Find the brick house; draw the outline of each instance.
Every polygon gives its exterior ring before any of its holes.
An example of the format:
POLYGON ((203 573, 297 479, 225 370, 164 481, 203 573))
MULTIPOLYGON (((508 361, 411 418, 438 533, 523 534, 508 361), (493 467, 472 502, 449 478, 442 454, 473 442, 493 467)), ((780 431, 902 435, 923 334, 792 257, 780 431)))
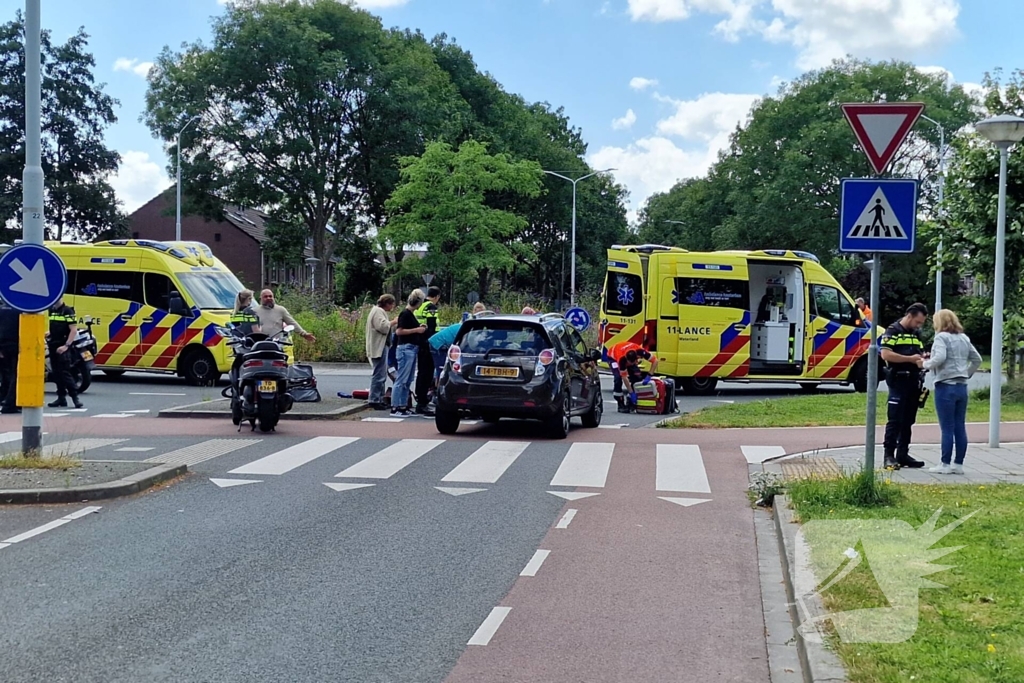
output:
MULTIPOLYGON (((225 207, 223 220, 213 220, 193 215, 182 215, 181 237, 183 241, 199 241, 210 247, 216 257, 223 261, 246 286, 256 290, 285 283, 309 283, 312 275, 310 268, 305 262, 283 263, 269 261, 264 252, 263 244, 267 241, 266 228, 267 214, 258 210, 230 205, 225 207)), ((130 238, 172 242, 175 237, 175 198, 173 192, 165 192, 153 198, 129 216, 130 238)), ((313 256, 312 246, 308 244, 303 255, 305 259, 313 256)), ((334 263, 330 263, 329 282, 333 280, 334 263)))

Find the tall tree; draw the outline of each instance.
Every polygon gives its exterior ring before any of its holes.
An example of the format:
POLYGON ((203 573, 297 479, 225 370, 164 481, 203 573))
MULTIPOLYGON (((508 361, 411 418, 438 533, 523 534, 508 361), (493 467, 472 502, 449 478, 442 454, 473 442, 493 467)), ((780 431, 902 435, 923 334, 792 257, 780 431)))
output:
MULTIPOLYGON (((50 32, 44 31, 41 37, 43 78, 42 83, 42 147, 46 228, 50 238, 72 237, 90 239, 123 231, 123 218, 109 178, 119 167, 120 156, 105 146, 103 139, 106 128, 117 121, 114 111, 117 101, 103 92, 104 85, 94 80, 95 59, 88 51, 88 35, 81 28, 63 44, 54 44, 50 32)), ((14 20, 0 26, 0 227, 17 216, 21 205, 22 177, 25 154, 25 26, 20 10, 14 20)))
POLYGON ((431 143, 421 157, 406 157, 401 160, 401 183, 387 204, 393 215, 387 226, 379 234, 380 239, 391 244, 426 244, 429 252, 417 267, 443 275, 453 284, 468 284, 475 286, 481 298, 486 300, 492 277, 512 270, 520 259, 529 258, 533 253, 528 245, 516 242, 509 243, 508 238, 524 227, 525 220, 513 213, 490 205, 509 195, 537 196, 541 190, 541 171, 538 163, 526 161, 512 162, 504 155, 490 155, 484 144, 470 139, 455 149, 446 143, 431 143))
MULTIPOLYGON (((946 253, 967 265, 973 275, 991 286, 993 284, 999 171, 999 151, 974 132, 957 135, 953 143, 955 155, 949 171, 946 192, 948 222, 942 234, 946 253)), ((1006 341, 1016 347, 1016 339, 1024 333, 1024 157, 1018 145, 1009 156, 1007 183, 1004 302, 1006 341)), ((987 74, 983 83, 985 91, 985 108, 990 115, 1007 114, 1024 116, 1024 69, 1017 69, 1004 81, 1002 72, 987 74)), ((937 242, 938 234, 931 238, 937 242)))
MULTIPOLYGON (((170 142, 188 118, 199 115, 194 130, 182 139, 182 167, 185 188, 197 210, 216 216, 224 202, 261 206, 284 221, 301 222, 311 239, 315 256, 325 262, 331 258, 338 241, 354 228, 372 227, 385 218, 383 204, 397 180, 397 156, 418 153, 424 141, 449 122, 452 90, 446 75, 435 65, 429 46, 383 30, 377 17, 335 0, 283 1, 230 4, 224 16, 214 21, 212 46, 195 43, 179 54, 165 48, 151 74, 145 119, 156 135, 170 142)), ((327 269, 317 269, 318 284, 324 286, 327 269)))

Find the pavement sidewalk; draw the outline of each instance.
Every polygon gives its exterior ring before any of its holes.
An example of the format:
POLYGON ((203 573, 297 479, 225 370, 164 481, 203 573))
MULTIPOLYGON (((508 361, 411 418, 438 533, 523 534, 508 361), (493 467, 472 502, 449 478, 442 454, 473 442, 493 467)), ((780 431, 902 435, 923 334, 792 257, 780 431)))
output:
MULTIPOLYGON (((970 444, 964 463, 964 475, 947 475, 928 472, 929 468, 940 463, 941 459, 940 445, 928 444, 912 446, 911 457, 927 462, 923 468, 913 469, 904 468, 888 473, 894 482, 924 484, 991 483, 995 482, 1024 484, 1024 443, 1007 443, 998 448, 991 448, 984 444, 970 444)), ((817 450, 788 456, 764 463, 764 470, 780 473, 786 476, 804 476, 813 472, 857 471, 863 466, 865 450, 863 446, 826 450, 817 450)), ((876 468, 880 468, 883 461, 883 448, 878 446, 875 455, 876 468)))

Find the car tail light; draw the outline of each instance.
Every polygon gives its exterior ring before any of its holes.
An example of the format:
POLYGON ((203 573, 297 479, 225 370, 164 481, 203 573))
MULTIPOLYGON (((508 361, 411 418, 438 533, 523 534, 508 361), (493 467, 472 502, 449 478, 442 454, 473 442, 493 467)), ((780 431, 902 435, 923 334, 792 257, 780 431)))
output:
POLYGON ((263 365, 263 361, 259 360, 251 360, 249 361, 245 361, 241 367, 246 368, 261 367, 263 365))
POLYGON ((286 361, 272 361, 272 365, 273 367, 282 368, 287 368, 288 366, 286 361))
POLYGON ((448 360, 454 363, 458 363, 461 357, 461 349, 456 345, 451 345, 448 351, 448 360))
POLYGON ((461 364, 455 361, 452 365, 452 371, 455 373, 460 373, 461 371, 461 364))
POLYGON ((554 362, 555 358, 555 352, 551 349, 545 349, 540 353, 538 357, 538 361, 541 365, 545 366, 549 365, 554 362))

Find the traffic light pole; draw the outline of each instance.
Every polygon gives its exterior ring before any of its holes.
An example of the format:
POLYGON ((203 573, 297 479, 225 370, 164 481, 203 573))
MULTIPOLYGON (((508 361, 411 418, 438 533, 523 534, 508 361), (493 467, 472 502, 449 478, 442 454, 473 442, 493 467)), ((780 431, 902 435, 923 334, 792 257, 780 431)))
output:
MULTIPOLYGON (((25 32, 26 156, 23 177, 23 242, 29 244, 44 244, 44 176, 41 159, 41 0, 26 0, 25 32)), ((22 407, 22 450, 25 455, 39 454, 42 444, 43 411, 44 353, 45 313, 29 314, 23 313, 20 317, 18 370, 17 377, 17 404, 22 407)))

